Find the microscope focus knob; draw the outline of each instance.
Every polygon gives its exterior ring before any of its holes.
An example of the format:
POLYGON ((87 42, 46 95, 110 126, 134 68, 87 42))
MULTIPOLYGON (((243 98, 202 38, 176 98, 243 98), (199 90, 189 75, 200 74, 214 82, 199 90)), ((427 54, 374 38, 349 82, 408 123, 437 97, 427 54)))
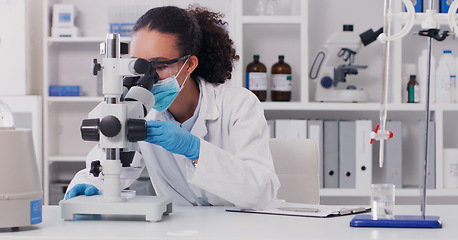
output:
POLYGON ((100 140, 99 131, 99 120, 98 118, 96 119, 84 119, 80 128, 81 135, 83 140, 88 141, 98 141, 100 140))
POLYGON ((117 117, 110 115, 108 116, 106 116, 101 120, 100 125, 100 130, 103 135, 107 137, 114 137, 120 133, 122 125, 121 124, 121 123, 117 117))
POLYGON ((326 76, 322 78, 320 83, 322 87, 328 89, 326 88, 330 88, 333 84, 333 79, 330 77, 328 76, 326 76))
POLYGON ((102 67, 100 63, 98 63, 97 59, 93 59, 92 67, 92 71, 93 75, 97 76, 99 71, 103 68, 102 67))
POLYGON ((147 134, 147 129, 146 120, 142 119, 128 119, 127 124, 127 138, 129 142, 133 142, 142 141, 146 140, 147 134))

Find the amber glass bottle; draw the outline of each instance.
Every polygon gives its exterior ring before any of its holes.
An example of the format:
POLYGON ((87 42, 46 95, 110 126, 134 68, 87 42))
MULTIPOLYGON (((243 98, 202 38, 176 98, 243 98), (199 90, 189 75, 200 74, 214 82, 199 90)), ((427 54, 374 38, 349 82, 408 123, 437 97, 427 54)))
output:
POLYGON ((259 61, 259 55, 254 55, 253 58, 253 62, 252 62, 247 65, 246 72, 246 85, 247 89, 249 89, 257 96, 260 101, 264 101, 266 100, 267 88, 267 70, 265 65, 259 61))
POLYGON ((419 103, 420 101, 420 90, 418 82, 416 80, 416 76, 414 75, 410 75, 410 79, 407 85, 408 98, 407 101, 409 103, 419 103))
POLYGON ((272 101, 291 101, 291 68, 288 64, 284 62, 284 56, 279 54, 279 61, 272 66, 271 73, 271 95, 272 101))
POLYGON ((277 57, 279 61, 272 66, 271 84, 272 96, 272 101, 291 101, 291 68, 288 64, 284 62, 285 56, 281 55, 277 57))

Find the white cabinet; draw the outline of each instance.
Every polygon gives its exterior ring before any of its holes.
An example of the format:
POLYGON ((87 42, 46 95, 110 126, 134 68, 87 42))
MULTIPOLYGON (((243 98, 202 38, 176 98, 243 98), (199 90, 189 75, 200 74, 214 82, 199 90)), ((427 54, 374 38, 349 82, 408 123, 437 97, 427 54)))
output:
MULTIPOLYGON (((285 55, 285 61, 292 66, 293 89, 291 102, 272 102, 268 91, 268 99, 264 104, 266 119, 331 119, 344 120, 371 119, 375 125, 379 120, 382 67, 382 44, 378 41, 361 49, 356 56, 355 63, 369 65, 368 69, 363 70, 351 80, 368 90, 371 100, 367 103, 326 103, 314 102, 315 82, 309 79, 309 68, 317 50, 333 32, 341 30, 343 24, 353 24, 355 31, 361 33, 370 28, 377 29, 383 26, 383 1, 349 0, 344 1, 334 0, 277 0, 277 15, 257 15, 256 10, 257 0, 230 0, 226 1, 200 0, 202 5, 224 13, 229 24, 229 32, 235 43, 240 59, 233 74, 232 85, 245 86, 245 68, 253 58, 253 54, 261 54, 261 60, 266 66, 269 72, 272 65, 278 61, 278 55, 285 55), (290 3, 295 6, 291 11, 290 3)), ((157 1, 137 0, 129 2, 118 0, 113 1, 67 0, 44 0, 44 75, 43 82, 44 122, 44 159, 45 203, 49 203, 50 183, 69 181, 78 170, 84 167, 85 156, 94 143, 83 141, 80 137, 79 129, 82 119, 102 100, 97 94, 97 78, 91 75, 90 66, 93 58, 102 59, 98 53, 99 45, 109 31, 110 9, 114 6, 134 5, 144 7, 145 11, 151 7, 170 4, 185 7, 191 1, 157 1), (77 13, 76 25, 80 28, 81 36, 74 38, 53 38, 50 34, 50 19, 53 3, 66 3, 75 5, 77 13), (81 97, 53 97, 48 95, 49 85, 79 85, 81 89, 81 97)), ((404 40, 395 42, 393 48, 393 74, 388 111, 388 118, 392 120, 401 120, 406 127, 403 136, 404 151, 403 160, 403 179, 406 186, 418 185, 418 133, 418 122, 424 119, 424 104, 411 104, 403 103, 401 91, 405 87, 401 80, 403 63, 415 63, 421 49, 425 48, 427 40, 416 36, 408 36, 404 40)), ((432 104, 432 118, 436 123, 436 189, 427 191, 429 195, 439 199, 458 198, 456 191, 444 189, 442 177, 443 165, 443 148, 458 148, 458 131, 454 124, 458 118, 458 104, 437 105, 432 104)), ((360 203, 354 200, 359 198, 364 205, 368 203, 369 192, 351 189, 321 189, 322 203, 344 203, 348 198, 348 203, 360 203)), ((382 170, 377 167, 378 153, 378 144, 373 145, 373 182, 383 181, 382 170)), ((397 196, 405 197, 406 202, 417 203, 418 189, 398 189, 397 196)), ((434 43, 438 49, 444 44, 455 52, 458 52, 456 41, 451 39, 444 43, 434 43)), ((437 60, 440 50, 435 50, 437 60)))

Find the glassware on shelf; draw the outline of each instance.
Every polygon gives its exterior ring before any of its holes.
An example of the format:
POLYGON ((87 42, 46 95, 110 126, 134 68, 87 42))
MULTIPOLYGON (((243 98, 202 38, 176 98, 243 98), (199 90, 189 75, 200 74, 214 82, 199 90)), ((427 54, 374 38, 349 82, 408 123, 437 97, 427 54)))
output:
POLYGON ((255 10, 257 15, 264 15, 265 13, 266 8, 265 4, 265 0, 258 0, 258 4, 257 2, 256 8, 255 10))
POLYGON ((291 73, 291 69, 290 65, 284 62, 284 55, 279 55, 279 61, 272 66, 271 71, 271 95, 272 101, 291 101, 291 93, 292 87, 291 80, 292 82, 291 73))
POLYGON ((277 14, 278 4, 277 0, 267 0, 266 9, 266 14, 269 15, 275 15, 277 14))
POLYGON ((247 65, 246 70, 246 85, 247 89, 251 90, 258 98, 261 102, 266 100, 267 90, 267 69, 265 65, 259 61, 259 55, 255 54, 253 57, 253 62, 251 62, 247 65))

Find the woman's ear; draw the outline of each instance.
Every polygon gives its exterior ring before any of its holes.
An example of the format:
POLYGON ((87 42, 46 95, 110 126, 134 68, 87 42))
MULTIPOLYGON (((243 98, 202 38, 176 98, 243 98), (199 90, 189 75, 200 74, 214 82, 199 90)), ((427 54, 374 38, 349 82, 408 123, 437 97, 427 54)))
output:
POLYGON ((186 75, 188 76, 197 68, 198 64, 198 58, 196 56, 192 55, 191 55, 188 61, 188 66, 186 70, 186 75))

